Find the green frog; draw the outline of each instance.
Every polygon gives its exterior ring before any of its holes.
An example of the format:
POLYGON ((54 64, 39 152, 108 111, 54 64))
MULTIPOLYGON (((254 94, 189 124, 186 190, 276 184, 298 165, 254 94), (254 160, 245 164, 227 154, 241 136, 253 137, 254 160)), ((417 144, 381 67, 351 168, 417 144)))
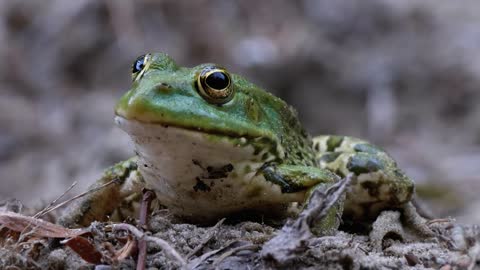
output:
POLYGON ((398 168, 396 163, 384 150, 365 141, 353 137, 325 135, 312 138, 303 128, 294 109, 282 100, 241 77, 216 64, 202 64, 192 68, 180 67, 165 53, 153 53, 140 56, 133 64, 131 88, 120 99, 115 108, 115 123, 131 137, 135 146, 135 157, 111 167, 95 185, 101 188, 78 201, 61 219, 62 224, 88 225, 92 220, 103 220, 127 198, 139 193, 143 187, 154 191, 160 203, 168 208, 172 214, 196 222, 200 222, 217 219, 246 210, 255 210, 269 212, 275 209, 283 209, 294 201, 306 205, 314 189, 325 189, 349 174, 355 176, 344 199, 337 202, 321 225, 326 231, 339 227, 340 217, 351 222, 373 220, 384 209, 410 209, 415 184, 398 168), (113 179, 115 184, 102 186, 113 179))

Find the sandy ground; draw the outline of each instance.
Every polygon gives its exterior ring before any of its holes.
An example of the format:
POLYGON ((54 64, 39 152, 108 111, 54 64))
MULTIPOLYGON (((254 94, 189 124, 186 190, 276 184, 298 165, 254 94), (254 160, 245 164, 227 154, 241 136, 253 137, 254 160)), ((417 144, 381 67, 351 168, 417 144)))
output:
MULTIPOLYGON (((432 234, 426 235, 407 224, 398 211, 386 211, 381 214, 366 233, 339 231, 329 235, 317 236, 311 233, 310 229, 315 219, 321 220, 326 214, 330 205, 342 194, 342 190, 346 185, 345 181, 325 193, 316 193, 314 202, 297 217, 285 220, 273 219, 265 219, 260 223, 256 221, 234 221, 222 219, 212 227, 203 227, 192 224, 186 224, 176 219, 165 209, 157 211, 151 216, 144 232, 127 223, 92 223, 87 229, 89 233, 78 237, 68 237, 59 244, 52 241, 53 237, 63 237, 51 235, 56 230, 46 228, 59 225, 34 223, 34 228, 41 228, 35 232, 24 228, 15 230, 22 231, 22 236, 5 229, 1 230, 0 265, 2 269, 135 269, 140 261, 145 263, 142 269, 343 269, 480 269, 480 226, 460 225, 448 219, 433 220, 427 223, 432 234), (140 243, 141 239, 147 242, 146 255, 141 260, 140 243)), ((14 229, 21 222, 15 214, 8 214, 17 218, 17 222, 4 223, 6 227, 14 229)), ((11 203, 2 210, 15 210, 11 203)), ((4 220, 4 213, 0 220, 4 220)))

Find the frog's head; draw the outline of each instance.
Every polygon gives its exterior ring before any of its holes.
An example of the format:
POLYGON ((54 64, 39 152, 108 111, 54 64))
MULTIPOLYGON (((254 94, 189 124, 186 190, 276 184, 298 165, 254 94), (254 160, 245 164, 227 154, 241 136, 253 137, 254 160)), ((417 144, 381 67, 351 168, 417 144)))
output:
POLYGON ((282 131, 291 119, 296 119, 295 113, 280 99, 258 88, 241 77, 230 73, 223 67, 213 64, 204 64, 191 68, 179 67, 168 55, 161 53, 140 56, 133 64, 133 81, 131 89, 120 99, 115 109, 116 117, 122 120, 130 120, 144 124, 156 124, 164 126, 171 126, 224 137, 239 138, 259 138, 266 139, 271 142, 279 142, 282 131))
POLYGON ((315 158, 309 138, 301 127, 293 109, 280 99, 261 89, 239 76, 230 73, 224 68, 214 64, 204 64, 191 68, 178 67, 168 55, 157 53, 138 57, 133 66, 133 81, 131 89, 120 99, 115 109, 117 124, 133 138, 138 158, 138 168, 148 187, 156 191, 158 199, 173 211, 189 216, 201 214, 204 219, 208 215, 217 216, 251 206, 255 207, 263 195, 273 190, 280 193, 280 187, 272 189, 272 183, 263 180, 258 171, 267 163, 277 163, 288 162, 296 164, 314 164, 315 158))

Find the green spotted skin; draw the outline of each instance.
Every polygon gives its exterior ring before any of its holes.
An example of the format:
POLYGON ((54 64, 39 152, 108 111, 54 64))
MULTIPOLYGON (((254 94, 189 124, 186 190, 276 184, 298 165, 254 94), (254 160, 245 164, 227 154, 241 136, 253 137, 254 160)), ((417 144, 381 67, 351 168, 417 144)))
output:
POLYGON ((319 167, 329 170, 342 177, 352 173, 357 176, 347 194, 347 199, 345 205, 345 214, 351 218, 358 220, 376 217, 381 210, 391 208, 400 208, 411 200, 414 193, 414 186, 413 181, 404 174, 398 167, 395 161, 382 149, 363 140, 352 137, 329 135, 315 137, 313 140, 313 147, 316 152, 319 167))
MULTIPOLYGON (((338 201, 322 224, 317 225, 324 232, 338 228, 340 214, 353 220, 364 220, 373 218, 384 209, 401 208, 410 201, 413 194, 413 183, 397 166, 394 160, 383 150, 367 142, 352 137, 327 135, 312 138, 303 128, 294 109, 281 99, 260 88, 241 76, 230 72, 217 64, 203 64, 190 68, 179 66, 165 53, 153 53, 138 58, 133 65, 132 86, 120 99, 115 108, 115 123, 132 137, 135 147, 138 181, 144 183, 146 187, 155 191, 160 202, 168 208, 173 214, 193 220, 206 219, 214 220, 239 211, 250 209, 268 211, 278 205, 282 208, 292 202, 307 204, 314 190, 324 190, 341 178, 352 173, 356 176, 345 197, 338 201)), ((74 215, 82 215, 81 210, 74 215)))

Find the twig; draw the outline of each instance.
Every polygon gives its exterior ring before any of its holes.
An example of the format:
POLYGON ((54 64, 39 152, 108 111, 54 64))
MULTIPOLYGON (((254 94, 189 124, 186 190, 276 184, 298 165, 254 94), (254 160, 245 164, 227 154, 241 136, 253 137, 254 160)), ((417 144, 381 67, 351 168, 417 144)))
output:
MULTIPOLYGON (((38 219, 37 215, 44 215, 65 205, 71 202, 88 194, 99 190, 108 186, 118 181, 118 179, 116 178, 98 187, 90 189, 70 199, 56 205, 52 207, 48 207, 43 210, 42 210, 33 217, 38 219)), ((24 230, 20 232, 20 236, 22 236, 29 228, 30 230, 30 225, 26 226, 24 230)), ((76 183, 74 183, 65 193, 69 191, 76 183)), ((65 195, 63 193, 59 198, 54 201, 56 201, 65 195)), ((19 240, 22 239, 23 241, 23 238, 19 236, 19 240)), ((53 204, 54 202, 50 203, 53 204)))
MULTIPOLYGON (((146 227, 148 220, 148 211, 150 207, 152 201, 154 197, 155 196, 153 191, 148 190, 144 190, 141 204, 140 213, 139 223, 139 227, 143 229, 146 227)), ((145 239, 139 239, 138 242, 138 248, 139 250, 137 262, 137 270, 143 270, 145 269, 145 265, 147 249, 147 244, 145 239)))
MULTIPOLYGON (((57 198, 54 200, 46 207, 33 216, 33 218, 38 218, 56 209, 61 205, 64 203, 61 203, 55 206, 53 206, 56 202, 67 194, 77 183, 76 180, 66 191, 57 198)), ((31 228, 30 224, 27 226, 20 232, 20 236, 18 240, 17 239, 17 243, 20 243, 24 239, 29 236, 29 234, 25 232, 31 228)), ((66 201, 66 202, 70 201, 75 198, 75 197, 71 199, 66 201)))
POLYGON ((157 244, 164 250, 166 254, 179 263, 182 267, 186 265, 186 262, 180 254, 172 247, 165 241, 159 238, 147 235, 132 225, 123 223, 119 223, 121 224, 113 224, 108 227, 110 227, 115 231, 121 230, 125 230, 128 231, 134 235, 138 240, 143 239, 147 241, 155 242, 157 244))
POLYGON ((201 243, 194 248, 187 256, 187 260, 188 260, 193 256, 199 252, 208 242, 212 239, 216 232, 218 228, 225 220, 225 218, 224 218, 220 220, 209 230, 209 234, 203 239, 201 243))
POLYGON ((347 187, 352 179, 353 175, 349 175, 329 187, 324 192, 324 188, 316 188, 313 192, 310 198, 307 206, 294 221, 290 221, 285 224, 277 235, 264 244, 262 248, 261 255, 264 259, 271 260, 279 264, 285 264, 294 259, 303 252, 310 246, 309 242, 313 235, 311 230, 315 227, 316 222, 323 220, 328 214, 330 209, 341 199, 345 192, 347 187))
POLYGON ((438 223, 446 223, 453 222, 453 219, 449 218, 440 218, 436 219, 432 219, 427 221, 426 224, 428 226, 438 223))
POLYGON ((318 189, 313 192, 310 199, 306 209, 302 212, 296 222, 306 222, 309 227, 313 227, 313 223, 318 220, 322 219, 327 215, 329 210, 339 201, 340 197, 344 194, 347 187, 355 176, 352 174, 347 175, 347 176, 331 186, 324 192, 318 189))
POLYGON ((76 181, 74 182, 73 182, 71 186, 67 189, 58 197, 51 202, 48 206, 44 208, 33 216, 34 218, 38 218, 44 215, 49 212, 49 209, 54 206, 57 202, 57 201, 61 199, 76 186, 78 182, 76 181))
POLYGON ((242 246, 248 245, 252 244, 250 242, 238 240, 235 240, 230 242, 225 246, 221 248, 211 251, 208 252, 204 254, 200 257, 196 259, 194 259, 189 263, 193 264, 186 267, 189 269, 198 269, 200 265, 201 265, 214 256, 218 254, 220 254, 227 251, 228 250, 242 246))
POLYGON ((252 244, 250 245, 246 245, 235 248, 232 249, 224 253, 219 257, 216 259, 212 265, 213 266, 216 268, 223 260, 239 251, 246 250, 258 250, 261 248, 257 245, 252 244))
POLYGON ((98 187, 90 189, 61 203, 60 203, 55 206, 50 208, 42 214, 43 215, 44 215, 65 205, 88 194, 95 192, 108 186, 118 181, 118 179, 116 178, 98 187))

